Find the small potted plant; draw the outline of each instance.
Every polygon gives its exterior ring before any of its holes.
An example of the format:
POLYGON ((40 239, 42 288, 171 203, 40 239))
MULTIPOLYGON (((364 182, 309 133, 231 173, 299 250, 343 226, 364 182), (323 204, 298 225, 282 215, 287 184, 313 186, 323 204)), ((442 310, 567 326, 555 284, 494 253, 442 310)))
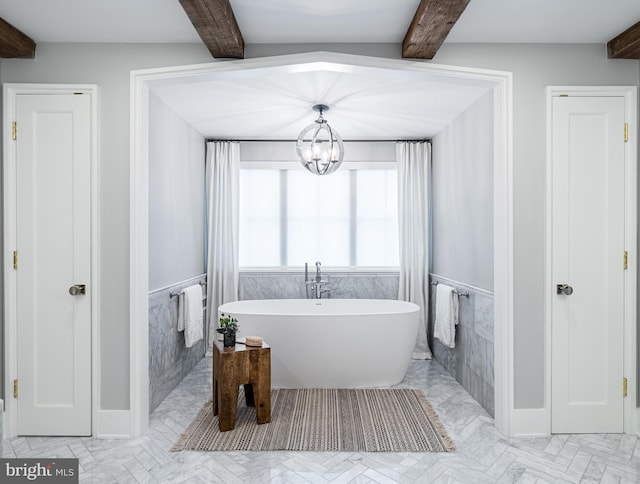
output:
POLYGON ((223 335, 223 343, 224 347, 234 347, 236 342, 236 334, 239 327, 237 323, 237 319, 229 315, 224 315, 226 314, 222 313, 219 319, 219 327, 217 328, 217 332, 223 335))

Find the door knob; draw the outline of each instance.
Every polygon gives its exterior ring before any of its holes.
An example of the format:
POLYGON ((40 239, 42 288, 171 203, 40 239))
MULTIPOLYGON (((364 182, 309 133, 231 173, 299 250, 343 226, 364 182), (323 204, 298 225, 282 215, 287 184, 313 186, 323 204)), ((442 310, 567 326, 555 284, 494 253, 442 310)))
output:
POLYGON ((83 284, 77 284, 79 285, 74 285, 69 288, 69 294, 73 296, 82 295, 86 294, 86 286, 83 284))
POLYGON ((557 287, 557 294, 561 295, 565 295, 569 296, 573 294, 573 289, 570 285, 564 284, 558 284, 557 287))

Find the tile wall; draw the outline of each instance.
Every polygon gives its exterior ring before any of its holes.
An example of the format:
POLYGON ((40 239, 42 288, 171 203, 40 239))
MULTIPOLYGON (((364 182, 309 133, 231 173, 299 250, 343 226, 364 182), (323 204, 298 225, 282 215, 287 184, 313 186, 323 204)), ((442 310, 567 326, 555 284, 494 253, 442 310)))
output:
MULTIPOLYGON (((469 298, 460 297, 460 322, 456 329, 456 348, 450 349, 432 338, 435 313, 435 286, 430 284, 429 323, 430 340, 435 359, 493 416, 494 412, 493 294, 434 276, 430 276, 430 282, 440 281, 452 285, 459 291, 469 291, 469 298)), ((200 342, 191 348, 185 348, 183 332, 177 332, 177 298, 170 298, 169 294, 198 281, 193 281, 152 293, 149 297, 150 411, 156 408, 203 356, 205 351, 204 342, 200 342)), ((322 274, 330 292, 322 297, 338 298, 375 299, 397 299, 399 276, 397 272, 328 272, 322 274)), ((304 272, 241 272, 239 282, 239 300, 305 298, 304 272)))
MULTIPOLYGON (((375 299, 397 299, 399 279, 398 272, 329 272, 322 272, 322 277, 327 283, 324 288, 329 289, 329 293, 323 295, 323 297, 336 298, 375 299)), ((306 298, 304 272, 241 272, 239 282, 239 300, 266 299, 281 299, 306 298)), ((315 271, 310 271, 309 278, 315 278, 315 271)))
MULTIPOLYGON (((188 286, 205 280, 204 275, 190 280, 149 294, 149 369, 150 389, 149 404, 151 413, 195 366, 201 360, 205 353, 205 345, 204 340, 199 341, 190 348, 186 348, 184 338, 184 332, 177 332, 178 297, 170 298, 171 292, 178 292, 188 286)), ((203 297, 205 294, 203 285, 203 297)))
MULTIPOLYGON (((439 340, 430 337, 435 358, 487 411, 490 415, 494 417, 494 344, 493 339, 494 299, 491 293, 435 276, 431 274, 429 282, 442 282, 449 285, 462 292, 469 292, 469 298, 459 297, 459 323, 456 329, 455 348, 451 349, 442 344, 439 340)), ((433 336, 433 323, 435 319, 435 308, 436 286, 430 283, 429 322, 429 334, 433 336)))

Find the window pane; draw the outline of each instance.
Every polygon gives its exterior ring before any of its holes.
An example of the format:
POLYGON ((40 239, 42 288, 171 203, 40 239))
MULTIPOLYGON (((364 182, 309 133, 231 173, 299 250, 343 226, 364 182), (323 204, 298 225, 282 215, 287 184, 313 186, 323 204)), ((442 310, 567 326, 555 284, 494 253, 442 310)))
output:
POLYGON ((287 266, 303 266, 305 262, 321 261, 325 266, 349 266, 349 216, 350 204, 349 173, 346 169, 326 176, 316 176, 302 170, 289 170, 288 174, 287 193, 287 266))
POLYGON ((395 267, 399 266, 398 255, 397 203, 396 169, 340 170, 328 176, 314 176, 303 170, 254 169, 240 169, 240 267, 276 267, 282 264, 289 267, 303 267, 305 262, 313 263, 318 260, 328 267, 395 267), (281 259, 283 249, 285 260, 281 259))
POLYGON ((240 169, 240 177, 239 198, 240 202, 239 253, 239 263, 241 267, 270 266, 280 266, 280 171, 271 169, 240 169))
POLYGON ((399 266, 398 228, 397 219, 397 170, 386 170, 361 170, 357 172, 357 191, 356 204, 357 208, 356 235, 356 266, 399 266))

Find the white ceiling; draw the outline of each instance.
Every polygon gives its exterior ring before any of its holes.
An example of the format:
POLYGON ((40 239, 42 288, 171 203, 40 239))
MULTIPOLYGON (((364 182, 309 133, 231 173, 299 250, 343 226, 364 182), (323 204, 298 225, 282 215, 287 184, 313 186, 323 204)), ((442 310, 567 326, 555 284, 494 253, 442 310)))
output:
POLYGON ((411 68, 412 62, 386 60, 383 67, 369 65, 365 58, 326 53, 270 58, 281 63, 277 67, 255 68, 251 61, 231 61, 232 70, 188 77, 179 77, 152 84, 152 90, 179 115, 200 132, 210 138, 235 139, 296 139, 301 130, 316 119, 317 115, 311 108, 316 103, 328 104, 331 108, 324 118, 346 139, 419 139, 430 138, 446 126, 491 88, 491 82, 463 80, 454 76, 439 74, 428 74, 411 68), (241 69, 248 63, 249 70, 241 69))
MULTIPOLYGON (((199 38, 177 0, 0 0, 0 16, 17 27, 38 42, 200 42, 199 38)), ((246 43, 382 42, 401 42, 420 0, 326 0, 316 1, 290 0, 230 0, 246 43)), ((640 19, 640 0, 472 0, 449 36, 446 42, 523 42, 604 43, 640 19)))

